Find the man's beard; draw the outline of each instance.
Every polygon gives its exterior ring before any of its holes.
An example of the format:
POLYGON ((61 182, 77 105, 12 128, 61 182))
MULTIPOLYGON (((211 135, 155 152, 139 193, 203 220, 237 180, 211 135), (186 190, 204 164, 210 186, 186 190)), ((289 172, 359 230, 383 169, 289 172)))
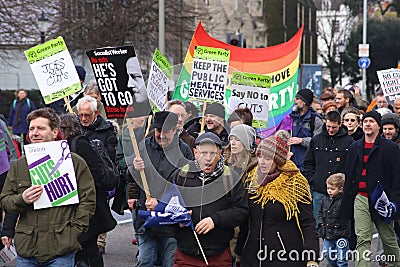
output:
POLYGON ((301 112, 302 111, 304 107, 303 106, 299 106, 296 104, 294 105, 292 110, 295 112, 301 112))

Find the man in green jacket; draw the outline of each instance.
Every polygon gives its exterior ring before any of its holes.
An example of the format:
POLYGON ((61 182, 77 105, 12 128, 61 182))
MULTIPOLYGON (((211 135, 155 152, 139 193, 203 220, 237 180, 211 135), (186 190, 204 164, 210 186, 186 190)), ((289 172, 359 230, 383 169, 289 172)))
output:
MULTIPOLYGON (((15 243, 17 254, 17 266, 74 266, 74 253, 79 247, 78 236, 88 229, 89 219, 95 212, 95 189, 92 175, 84 160, 76 154, 71 153, 78 186, 79 204, 60 206, 45 209, 33 210, 33 203, 44 193, 41 185, 32 185, 26 158, 25 156, 16 161, 12 166, 7 176, 3 190, 0 196, 0 205, 7 212, 21 214, 16 228, 15 243)), ((28 115, 29 130, 28 135, 32 143, 50 142, 57 139, 60 121, 55 111, 49 108, 42 108, 34 111, 28 115)))

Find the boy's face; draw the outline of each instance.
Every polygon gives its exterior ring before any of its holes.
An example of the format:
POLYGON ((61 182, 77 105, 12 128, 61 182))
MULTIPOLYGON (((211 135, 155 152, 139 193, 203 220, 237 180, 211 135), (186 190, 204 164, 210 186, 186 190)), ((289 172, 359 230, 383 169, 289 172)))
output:
POLYGON ((329 196, 330 198, 331 196, 331 198, 336 196, 340 193, 343 192, 343 187, 339 187, 335 185, 328 183, 327 184, 327 192, 329 196))

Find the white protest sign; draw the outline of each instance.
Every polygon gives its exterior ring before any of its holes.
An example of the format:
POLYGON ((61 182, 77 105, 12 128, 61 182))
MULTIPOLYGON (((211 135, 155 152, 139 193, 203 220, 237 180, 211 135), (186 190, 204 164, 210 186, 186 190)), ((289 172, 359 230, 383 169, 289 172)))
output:
POLYGON ((266 75, 240 72, 232 72, 231 91, 231 97, 229 101, 229 113, 231 114, 236 108, 249 108, 253 115, 253 126, 259 128, 263 128, 267 127, 269 106, 269 98, 271 83, 271 77, 266 75))
POLYGON ((169 80, 171 76, 172 72, 171 66, 167 59, 166 59, 157 48, 154 54, 150 72, 148 81, 147 90, 148 97, 151 102, 155 107, 155 111, 163 110, 163 108, 166 103, 167 99, 167 95, 169 87, 169 80))
POLYGON ((230 57, 230 50, 200 46, 196 46, 193 63, 190 83, 189 98, 205 101, 224 102, 227 82, 229 61, 230 57))
POLYGON ((58 206, 74 204, 79 202, 76 178, 68 142, 65 140, 60 141, 46 142, 27 145, 24 146, 31 179, 33 185, 41 185, 43 188, 43 192, 40 198, 34 202, 34 210, 39 209, 58 206))
POLYGON ((25 51, 25 54, 30 64, 30 66, 40 90, 45 103, 48 104, 63 98, 81 90, 81 85, 80 80, 71 57, 62 36, 42 44, 38 45, 25 51))
POLYGON ((399 97, 400 97, 400 69, 396 69, 392 68, 392 69, 377 71, 377 75, 384 94, 389 104, 393 104, 394 100, 399 97))

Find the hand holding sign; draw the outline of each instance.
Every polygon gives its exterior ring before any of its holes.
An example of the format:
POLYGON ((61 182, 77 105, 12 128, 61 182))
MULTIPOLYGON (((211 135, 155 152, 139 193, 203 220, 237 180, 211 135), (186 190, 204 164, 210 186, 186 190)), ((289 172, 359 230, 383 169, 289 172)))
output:
POLYGON ((33 185, 24 191, 22 195, 23 200, 28 204, 32 204, 34 202, 38 199, 39 199, 43 191, 43 188, 39 185, 33 185))

